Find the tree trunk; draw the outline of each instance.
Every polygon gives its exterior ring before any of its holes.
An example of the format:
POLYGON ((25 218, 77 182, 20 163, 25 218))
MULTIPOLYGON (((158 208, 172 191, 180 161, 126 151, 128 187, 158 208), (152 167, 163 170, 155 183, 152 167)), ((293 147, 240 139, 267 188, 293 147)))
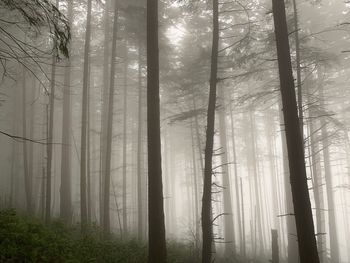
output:
POLYGON ((202 236, 203 240, 202 253, 202 263, 212 263, 212 245, 213 241, 212 224, 212 206, 211 202, 212 196, 212 170, 213 148, 214 140, 215 118, 217 79, 218 56, 219 36, 219 21, 218 0, 213 0, 213 23, 211 63, 210 84, 209 97, 207 115, 207 122, 206 139, 205 154, 204 179, 202 205, 202 236))
POLYGON ((227 158, 228 150, 227 144, 226 125, 226 116, 225 97, 225 93, 223 85, 218 91, 218 100, 220 105, 219 114, 219 128, 221 151, 222 178, 223 196, 223 212, 225 213, 224 220, 224 234, 225 246, 225 252, 224 252, 226 256, 232 256, 232 253, 236 255, 236 249, 234 229, 233 214, 231 198, 231 189, 230 176, 228 166, 228 156, 227 158))
POLYGON ((89 83, 89 57, 90 51, 91 29, 91 18, 92 0, 88 0, 87 18, 85 39, 84 54, 83 77, 83 85, 82 108, 82 113, 81 144, 81 152, 80 156, 81 160, 80 165, 80 199, 81 225, 81 229, 83 233, 86 231, 87 223, 87 187, 86 182, 87 156, 87 152, 86 148, 87 140, 88 107, 89 83))
POLYGON ((299 30, 298 23, 299 25, 298 17, 298 13, 296 0, 293 0, 293 9, 294 17, 293 15, 294 23, 294 32, 295 38, 296 64, 297 84, 298 109, 299 123, 301 132, 301 136, 304 140, 304 131, 303 126, 304 128, 303 119, 303 104, 302 91, 301 70, 300 46, 299 34, 299 30))
POLYGON ((55 84, 56 72, 56 58, 54 54, 52 58, 51 77, 50 83, 51 89, 49 96, 49 117, 47 125, 48 125, 47 148, 47 161, 46 174, 47 172, 46 179, 46 193, 45 214, 45 222, 48 223, 51 217, 51 178, 52 163, 53 143, 52 145, 53 139, 54 117, 55 90, 56 82, 55 84))
MULTIPOLYGON (((61 175, 60 198, 60 216, 63 221, 67 223, 71 223, 72 215, 71 185, 71 121, 71 96, 70 92, 71 78, 71 59, 66 60, 64 75, 63 100, 63 107, 62 130, 62 140, 61 163, 61 175)), ((72 23, 71 22, 73 18, 73 1, 68 1, 68 15, 67 17, 71 27, 72 23)))
POLYGON ((279 263, 279 255, 278 238, 278 231, 274 229, 271 230, 272 244, 272 263, 279 263))
POLYGON ((239 191, 240 185, 238 171, 237 159, 236 148, 236 138, 235 131, 233 114, 232 103, 229 103, 230 106, 229 110, 230 112, 231 130, 232 150, 234 171, 235 185, 235 192, 236 202, 237 212, 238 228, 238 232, 240 239, 240 250, 241 254, 244 250, 244 257, 245 255, 245 242, 243 242, 243 238, 244 239, 242 230, 244 227, 244 222, 241 218, 241 213, 240 204, 239 199, 240 201, 239 191))
POLYGON ((290 51, 284 1, 278 0, 272 0, 276 39, 281 90, 286 134, 288 154, 291 185, 297 230, 300 261, 302 263, 318 263, 319 259, 317 250, 311 206, 308 189, 303 146, 303 140, 301 133, 298 116, 291 62, 290 51))
POLYGON ((107 130, 107 125, 108 103, 109 76, 109 49, 109 12, 110 0, 106 0, 105 4, 104 17, 104 52, 103 75, 103 80, 102 101, 101 124, 100 147, 100 160, 99 191, 99 198, 100 204, 99 210, 100 222, 101 226, 103 223, 103 219, 104 211, 103 206, 104 200, 103 202, 104 177, 106 173, 105 167, 106 161, 106 152, 107 130))
POLYGON ((148 145, 148 194, 149 210, 148 214, 149 224, 149 248, 148 263, 166 263, 166 248, 165 231, 164 212, 161 163, 161 148, 160 125, 160 111, 159 82, 159 58, 158 35, 158 0, 147 0, 147 123, 148 145))
POLYGON ((112 143, 113 121, 114 100, 115 80, 116 56, 116 47, 118 23, 118 6, 115 1, 114 8, 114 17, 113 28, 112 47, 111 60, 110 75, 109 90, 108 101, 107 124, 106 148, 105 173, 104 181, 103 218, 103 224, 102 226, 105 237, 108 237, 110 233, 110 197, 111 170, 111 157, 112 143))
MULTIPOLYGON (((339 263, 340 259, 339 258, 339 250, 337 228, 335 210, 334 198, 333 189, 334 186, 333 181, 333 177, 331 169, 330 155, 329 146, 330 148, 329 135, 327 128, 326 118, 321 116, 321 134, 323 149, 323 157, 325 177, 328 208, 327 212, 328 212, 329 233, 330 243, 330 255, 332 263, 339 263)), ((325 109, 323 85, 321 82, 320 91, 320 105, 323 110, 325 109)))
MULTIPOLYGON (((24 140, 23 143, 23 156, 24 178, 25 194, 26 198, 26 206, 28 214, 32 214, 32 181, 30 177, 28 158, 28 144, 26 140, 24 140)), ((22 129, 23 137, 26 138, 27 136, 27 117, 26 111, 27 113, 26 104, 26 88, 27 90, 26 82, 26 78, 25 69, 23 66, 22 94, 22 129)))
POLYGON ((125 44, 124 71, 124 77, 123 102, 124 106, 123 111, 123 166, 122 164, 123 169, 122 173, 123 175, 122 190, 123 188, 122 197, 122 201, 123 227, 123 231, 124 237, 127 237, 128 233, 127 214, 127 179, 127 114, 128 110, 127 93, 127 87, 128 83, 127 79, 128 75, 128 50, 127 41, 125 44))
MULTIPOLYGON (((251 135, 250 142, 251 140, 251 154, 249 158, 253 167, 254 192, 255 194, 255 217, 258 237, 259 245, 259 250, 257 250, 259 257, 263 253, 264 249, 264 239, 263 232, 262 213, 261 204, 262 198, 261 200, 260 182, 258 166, 257 152, 257 148, 255 130, 255 123, 254 112, 252 108, 249 111, 249 116, 250 128, 249 128, 251 135)), ((253 254, 256 256, 256 253, 253 254)))
POLYGON ((143 200, 142 202, 143 196, 142 186, 143 164, 143 155, 142 126, 143 119, 142 116, 142 101, 143 103, 142 96, 142 64, 141 58, 142 60, 141 53, 141 40, 139 40, 138 55, 138 121, 137 144, 137 197, 138 211, 137 209, 138 217, 138 239, 141 240, 143 239, 143 200))

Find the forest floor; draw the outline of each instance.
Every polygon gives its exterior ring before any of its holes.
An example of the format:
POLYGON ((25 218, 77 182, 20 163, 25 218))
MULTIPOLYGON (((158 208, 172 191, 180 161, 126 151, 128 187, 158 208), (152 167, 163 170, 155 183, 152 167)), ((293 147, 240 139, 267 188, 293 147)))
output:
MULTIPOLYGON (((108 240, 104 240, 100 238, 101 232, 98 227, 91 227, 89 233, 85 235, 80 234, 80 226, 78 225, 67 227, 60 221, 54 220, 48 225, 35 218, 20 215, 13 210, 2 210, 0 213, 0 263, 4 262, 8 263, 13 262, 17 263, 21 262, 78 263, 87 263, 91 262, 104 263, 138 263, 147 262, 147 244, 134 240, 122 241, 116 237, 112 237, 108 240)), ((172 242, 168 244, 168 262, 171 263, 179 262, 184 263, 190 263, 197 262, 187 245, 172 242)))

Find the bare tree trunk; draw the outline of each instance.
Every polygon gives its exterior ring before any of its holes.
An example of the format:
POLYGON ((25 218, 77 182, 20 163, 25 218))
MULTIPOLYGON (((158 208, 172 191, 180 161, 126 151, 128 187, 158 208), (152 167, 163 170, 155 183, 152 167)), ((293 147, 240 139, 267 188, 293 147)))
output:
MULTIPOLYGON (((240 200, 239 191, 240 186, 238 171, 237 159, 236 146, 236 138, 235 131, 233 114, 232 103, 229 103, 230 107, 229 110, 230 112, 231 130, 232 150, 233 158, 234 175, 235 181, 235 193, 236 201, 237 213, 238 227, 238 231, 240 239, 240 252, 242 253, 244 249, 245 252, 245 242, 243 242, 243 234, 242 230, 244 227, 244 222, 241 218, 240 200)), ((244 251, 244 255, 245 257, 245 253, 244 251)))
POLYGON ((149 210, 148 214, 149 222, 149 246, 148 263, 166 263, 166 249, 165 230, 164 213, 161 158, 160 116, 159 77, 159 61, 158 28, 158 0, 147 0, 147 123, 148 145, 148 194, 149 210))
MULTIPOLYGON (((71 92, 70 88, 71 82, 71 59, 66 60, 64 75, 63 100, 63 106, 62 129, 62 140, 61 163, 61 175, 60 198, 60 216, 63 221, 67 223, 71 223, 72 215, 71 185, 71 122, 71 92)), ((73 1, 68 1, 68 15, 67 17, 70 24, 72 24, 73 14, 73 1)))
POLYGON ((126 238, 128 234, 127 213, 127 159, 127 115, 128 111, 127 92, 128 88, 127 87, 128 83, 127 79, 128 75, 128 45, 126 41, 125 46, 124 69, 124 74, 123 105, 124 103, 123 112, 123 163, 122 168, 123 166, 123 180, 122 184, 123 184, 122 200, 123 206, 122 204, 123 226, 123 233, 126 238))
POLYGON ((302 91, 301 70, 300 46, 299 34, 299 30, 298 23, 299 25, 298 17, 298 13, 296 0, 293 0, 293 4, 294 18, 293 16, 294 22, 294 30, 295 42, 296 48, 295 46, 296 56, 296 64, 297 84, 297 89, 298 105, 299 123, 301 131, 301 137, 304 138, 304 131, 303 126, 304 128, 303 119, 303 104, 302 91))
POLYGON ((244 208, 243 191, 243 187, 242 178, 240 178, 240 191, 241 203, 242 221, 242 248, 241 246, 242 252, 242 254, 243 260, 246 256, 246 247, 245 230, 245 219, 244 208))
POLYGON ((279 255, 278 238, 278 231, 274 229, 271 230, 272 242, 272 263, 279 263, 279 255))
MULTIPOLYGON (((337 263, 340 261, 339 256, 339 248, 337 228, 335 211, 334 198, 333 188, 334 186, 333 181, 333 177, 331 169, 330 155, 329 146, 330 148, 329 135, 327 128, 327 125, 325 117, 321 117, 321 134, 323 150, 323 157, 325 177, 328 208, 329 237, 330 239, 330 255, 332 263, 337 263)), ((320 105, 323 110, 325 110, 324 93, 323 85, 321 82, 320 91, 320 105)))
POLYGON ((99 197, 100 205, 99 209, 100 223, 102 226, 103 222, 103 217, 104 213, 103 204, 104 203, 103 198, 104 181, 104 177, 106 173, 105 167, 106 161, 106 152, 107 130, 107 124, 108 104, 109 74, 109 42, 109 14, 110 0, 106 0, 105 4, 104 17, 104 52, 103 75, 103 80, 102 101, 101 124, 100 149, 100 157, 99 192, 99 197))
POLYGON ((111 172, 111 158, 112 142, 113 120, 114 99, 115 81, 116 55, 116 47, 118 23, 118 7, 115 1, 114 6, 114 20, 113 27, 112 48, 111 59, 110 76, 108 102, 107 126, 106 147, 106 157, 105 170, 104 185, 103 219, 103 225, 102 225, 105 237, 108 237, 110 233, 110 194, 111 172))
POLYGON ((198 177, 197 171, 196 154, 195 147, 196 149, 193 127, 193 122, 191 119, 191 126, 190 128, 191 132, 192 156, 193 176, 193 184, 194 192, 193 190, 194 200, 194 205, 195 233, 195 248, 198 249, 199 235, 200 218, 199 217, 199 205, 198 194, 199 196, 198 189, 198 182, 197 175, 198 177))
MULTIPOLYGON (((311 154, 311 171, 313 182, 313 188, 316 216, 317 245, 319 253, 320 262, 324 262, 324 255, 325 241, 323 236, 324 230, 325 232, 324 224, 323 211, 322 213, 323 208, 322 204, 323 204, 322 178, 320 163, 319 152, 319 141, 317 137, 318 130, 315 126, 314 120, 315 114, 314 110, 309 109, 309 133, 311 154)), ((310 98, 308 98, 309 105, 311 105, 310 98)))
POLYGON ((218 100, 220 105, 219 114, 219 127, 221 151, 222 178, 223 196, 223 212, 225 213, 224 220, 224 233, 225 245, 225 256, 231 256, 232 254, 236 254, 236 248, 234 228, 233 215, 232 205, 231 198, 231 187, 230 176, 228 166, 228 156, 227 158, 228 150, 227 144, 226 125, 226 116, 225 97, 225 93, 223 85, 218 91, 218 100))
POLYGON ((138 55, 138 121, 137 144, 137 197, 138 211, 137 209, 138 217, 138 239, 141 240, 143 239, 143 205, 142 201, 143 197, 142 185, 143 169, 143 153, 142 128, 142 124, 143 120, 142 115, 142 101, 143 103, 142 96, 142 69, 141 44, 141 40, 139 40, 138 55))
POLYGON ((52 59, 51 76, 51 83, 50 81, 51 90, 49 96, 49 117, 47 125, 48 125, 47 148, 47 161, 46 174, 47 172, 46 179, 46 194, 45 215, 45 222, 48 223, 51 217, 51 183, 52 177, 51 173, 52 167, 53 140, 54 117, 55 92, 55 88, 56 84, 55 82, 56 74, 56 58, 54 54, 52 59))
POLYGON ((212 206, 211 202, 212 196, 212 168, 213 148, 214 140, 215 118, 215 114, 217 90, 217 76, 218 58, 219 36, 219 15, 218 0, 213 0, 213 28, 212 43, 211 64, 210 83, 209 98, 207 114, 207 123, 206 138, 205 155, 204 178, 202 205, 202 236, 203 240, 202 253, 202 263, 212 263, 212 245, 213 241, 212 224, 212 206))
POLYGON ((255 191, 255 209, 256 213, 255 217, 257 229, 258 238, 259 244, 259 250, 257 251, 259 256, 263 253, 264 249, 264 245, 262 221, 261 200, 260 195, 261 197, 259 174, 258 167, 258 161, 256 157, 257 155, 257 149, 255 131, 255 120, 254 116, 253 109, 250 109, 249 112, 250 130, 251 136, 250 141, 251 139, 251 163, 253 167, 254 193, 255 191))
MULTIPOLYGON (((28 158, 28 143, 24 139, 23 144, 23 156, 24 178, 25 194, 26 198, 26 205, 28 214, 32 214, 32 181, 30 177, 28 158)), ((22 92, 22 129, 23 137, 26 138, 27 136, 27 117, 26 111, 27 113, 26 105, 27 101, 26 100, 26 88, 27 90, 26 81, 26 76, 25 69, 23 66, 22 92)))
POLYGON ((304 157, 303 143, 297 111, 297 107, 294 86, 294 82, 291 63, 290 51, 284 1, 276 0, 272 0, 276 39, 280 79, 284 118, 286 130, 286 134, 291 184, 297 230, 300 260, 301 263, 318 263, 319 261, 315 236, 310 199, 309 196, 304 157))
POLYGON ((80 198, 81 226, 81 230, 83 233, 86 231, 87 223, 87 186, 86 184, 87 154, 86 146, 87 142, 87 127, 88 119, 87 121, 88 114, 89 76, 89 57, 90 51, 91 29, 91 18, 92 0, 88 0, 87 18, 86 27, 85 41, 84 54, 83 77, 83 85, 82 108, 82 113, 81 144, 81 152, 80 156, 81 160, 80 165, 80 198))

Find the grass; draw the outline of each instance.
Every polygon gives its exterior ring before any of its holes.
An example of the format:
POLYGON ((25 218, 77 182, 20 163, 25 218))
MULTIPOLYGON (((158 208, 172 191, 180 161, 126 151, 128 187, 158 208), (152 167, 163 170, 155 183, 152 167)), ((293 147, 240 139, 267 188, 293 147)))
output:
MULTIPOLYGON (((21 263, 33 262, 66 263, 87 263, 91 262, 102 263, 138 263, 147 262, 147 244, 134 240, 122 241, 115 236, 107 240, 100 239, 100 231, 98 227, 91 227, 88 235, 80 235, 80 229, 79 225, 68 227, 61 222, 56 220, 49 225, 44 225, 40 220, 30 217, 18 215, 14 210, 4 210, 0 212, 0 262, 4 262, 8 263, 12 262, 21 263)), ((192 263, 196 262, 189 248, 188 244, 181 244, 173 242, 168 242, 168 263, 192 263)))

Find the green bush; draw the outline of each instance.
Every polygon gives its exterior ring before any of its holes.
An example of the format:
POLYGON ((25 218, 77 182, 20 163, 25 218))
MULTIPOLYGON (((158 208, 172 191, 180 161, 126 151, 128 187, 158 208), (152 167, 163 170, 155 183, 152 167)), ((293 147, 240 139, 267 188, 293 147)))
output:
MULTIPOLYGON (((56 263, 87 263, 91 262, 102 263, 138 263, 147 262, 147 245, 134 240, 124 241, 114 237, 108 240, 104 240, 100 239, 100 230, 95 226, 91 227, 88 235, 81 235, 79 225, 68 227, 61 222, 56 220, 49 225, 45 225, 39 220, 34 218, 17 215, 14 210, 5 210, 0 212, 0 262, 8 263, 12 262, 19 263, 43 262, 56 263)), ((168 263, 192 263, 197 262, 189 246, 173 242, 168 242, 168 263)))

